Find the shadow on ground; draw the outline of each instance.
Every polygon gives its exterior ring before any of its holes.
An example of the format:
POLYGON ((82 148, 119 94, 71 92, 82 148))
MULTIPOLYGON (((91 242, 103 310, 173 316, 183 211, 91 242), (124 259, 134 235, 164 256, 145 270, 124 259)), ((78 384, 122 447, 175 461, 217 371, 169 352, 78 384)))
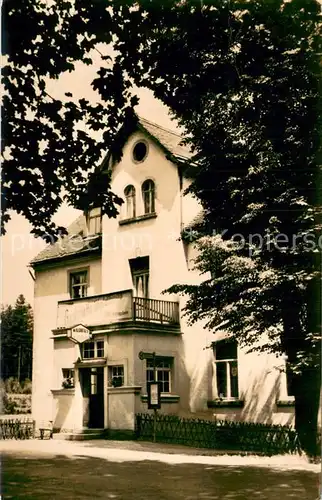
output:
POLYGON ((279 471, 266 468, 185 464, 173 465, 149 461, 114 463, 103 459, 84 456, 67 457, 60 455, 53 457, 21 457, 6 452, 2 457, 2 494, 4 499, 88 499, 101 498, 118 500, 122 499, 193 500, 197 499, 230 500, 248 499, 273 500, 280 498, 288 499, 314 500, 318 499, 319 481, 319 474, 307 471, 279 471))

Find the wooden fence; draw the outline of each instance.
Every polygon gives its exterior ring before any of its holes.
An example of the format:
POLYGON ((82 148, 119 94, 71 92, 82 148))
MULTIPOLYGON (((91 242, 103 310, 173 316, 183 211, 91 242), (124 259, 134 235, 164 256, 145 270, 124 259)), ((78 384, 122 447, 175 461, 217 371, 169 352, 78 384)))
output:
POLYGON ((9 439, 32 439, 35 435, 35 422, 31 419, 0 419, 0 440, 9 439))
MULTIPOLYGON (((242 452, 249 452, 266 455, 293 453, 301 453, 297 432, 288 426, 262 424, 247 422, 238 422, 223 420, 208 420, 183 418, 176 416, 158 414, 156 421, 156 441, 220 450, 242 452)), ((137 414, 136 419, 136 434, 138 440, 153 440, 153 414, 137 414)))

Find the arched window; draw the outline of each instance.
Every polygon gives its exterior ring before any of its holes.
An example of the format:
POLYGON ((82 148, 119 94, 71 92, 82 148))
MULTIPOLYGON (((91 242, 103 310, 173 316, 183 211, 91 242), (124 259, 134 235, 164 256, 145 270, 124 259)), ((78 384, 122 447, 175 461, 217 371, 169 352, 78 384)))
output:
POLYGON ((146 180, 142 185, 142 193, 144 208, 144 213, 147 214, 154 213, 155 211, 155 186, 153 181, 151 180, 146 180))
POLYGON ((124 192, 126 200, 126 218, 134 218, 136 215, 135 191, 134 185, 130 185, 125 188, 124 192))

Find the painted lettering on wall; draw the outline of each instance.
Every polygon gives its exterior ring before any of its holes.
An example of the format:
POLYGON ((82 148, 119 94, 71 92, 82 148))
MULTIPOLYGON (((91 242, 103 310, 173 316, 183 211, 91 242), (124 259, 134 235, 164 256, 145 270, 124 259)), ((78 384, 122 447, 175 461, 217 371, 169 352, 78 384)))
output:
POLYGON ((130 320, 132 317, 132 296, 129 292, 128 294, 122 294, 110 297, 107 295, 106 297, 90 298, 87 300, 76 301, 72 303, 64 303, 58 304, 58 322, 57 327, 71 327, 81 321, 83 323, 90 326, 99 325, 105 325, 114 322, 130 320))

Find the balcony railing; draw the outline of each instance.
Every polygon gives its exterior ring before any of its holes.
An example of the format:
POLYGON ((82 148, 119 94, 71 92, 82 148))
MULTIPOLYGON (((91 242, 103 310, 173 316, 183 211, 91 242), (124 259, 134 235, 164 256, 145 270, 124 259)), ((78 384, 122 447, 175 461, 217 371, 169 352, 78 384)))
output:
POLYGON ((127 321, 144 321, 165 324, 179 325, 179 303, 161 300, 133 297, 132 289, 119 292, 68 300, 58 302, 57 329, 70 328, 78 324, 83 324, 87 326, 104 325, 127 321))
POLYGON ((133 312, 134 318, 132 319, 139 320, 157 322, 162 323, 175 324, 179 324, 179 304, 175 302, 145 298, 135 297, 133 300, 133 312))

